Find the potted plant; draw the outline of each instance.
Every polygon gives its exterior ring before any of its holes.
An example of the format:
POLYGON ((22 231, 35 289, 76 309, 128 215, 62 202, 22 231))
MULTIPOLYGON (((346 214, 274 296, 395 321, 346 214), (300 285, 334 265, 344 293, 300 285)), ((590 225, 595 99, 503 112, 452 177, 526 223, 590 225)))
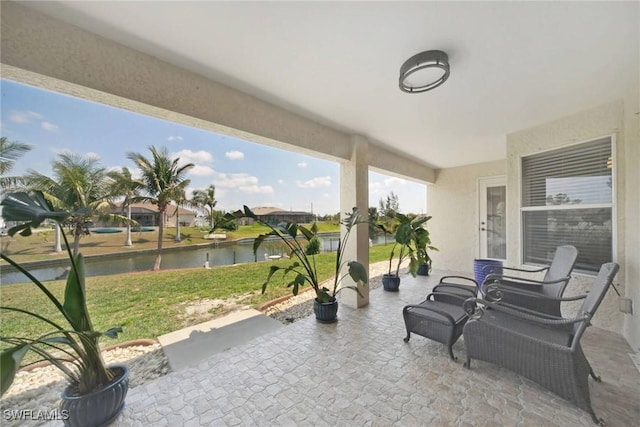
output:
MULTIPOLYGON (((122 410, 128 389, 128 368, 124 366, 105 366, 98 343, 100 336, 116 337, 122 330, 119 326, 102 333, 94 330, 87 308, 85 290, 84 261, 80 253, 73 257, 66 236, 59 225, 72 266, 67 279, 63 302, 55 297, 48 288, 21 266, 4 253, 0 254, 1 258, 29 278, 34 285, 40 289, 65 321, 61 323, 58 318, 50 319, 29 310, 15 307, 0 306, 0 310, 14 312, 34 318, 50 329, 37 337, 14 337, 1 335, 2 350, 0 354, 1 388, 2 395, 9 389, 25 357, 31 350, 39 359, 26 365, 46 361, 59 368, 69 382, 61 396, 60 414, 67 426, 102 426, 112 421, 122 410)), ((38 192, 31 196, 26 193, 10 193, 2 201, 2 215, 5 220, 23 222, 7 231, 12 236, 19 232, 22 236, 27 236, 46 219, 51 219, 60 224, 72 214, 64 212, 54 212, 42 194, 38 192)))
MULTIPOLYGON (((427 262, 427 253, 426 249, 429 241, 428 232, 422 225, 432 217, 418 217, 412 220, 411 218, 403 214, 395 212, 394 217, 398 223, 394 236, 395 242, 390 253, 388 273, 383 275, 382 281, 384 290, 394 292, 398 291, 400 283, 399 271, 403 262, 409 259, 409 271, 415 278, 419 266, 427 262), (397 251, 398 255, 395 271, 393 269, 393 261, 397 251)), ((386 233, 390 233, 382 224, 377 225, 386 233)))
POLYGON ((424 263, 420 264, 416 272, 417 276, 418 275, 428 276, 431 270, 432 266, 432 260, 429 254, 429 251, 438 251, 438 248, 431 245, 430 233, 426 227, 426 222, 432 218, 431 216, 427 216, 425 222, 421 225, 425 232, 419 232, 417 236, 417 250, 421 252, 424 259, 424 263))
POLYGON ((306 284, 310 285, 315 293, 314 306, 314 311, 317 321, 324 323, 332 323, 337 320, 338 302, 336 298, 337 293, 344 289, 351 289, 359 293, 357 286, 345 286, 341 285, 342 280, 348 275, 357 283, 368 284, 366 268, 358 261, 344 261, 344 249, 352 229, 355 225, 367 221, 361 220, 358 209, 354 208, 341 222, 347 230, 337 244, 334 277, 329 288, 320 284, 316 268, 315 251, 308 251, 305 247, 317 237, 317 230, 315 223, 310 229, 298 224, 288 222, 281 225, 275 226, 261 219, 246 206, 242 210, 227 215, 228 220, 246 217, 269 228, 270 232, 260 235, 254 239, 253 248, 254 256, 257 256, 257 251, 260 246, 267 238, 274 237, 279 239, 287 246, 292 263, 286 267, 275 265, 271 266, 266 280, 262 286, 262 294, 266 291, 267 285, 278 271, 283 271, 283 278, 292 273, 292 278, 286 285, 292 288, 293 295, 297 295, 300 288, 306 284), (342 271, 346 266, 347 272, 343 274, 342 271))

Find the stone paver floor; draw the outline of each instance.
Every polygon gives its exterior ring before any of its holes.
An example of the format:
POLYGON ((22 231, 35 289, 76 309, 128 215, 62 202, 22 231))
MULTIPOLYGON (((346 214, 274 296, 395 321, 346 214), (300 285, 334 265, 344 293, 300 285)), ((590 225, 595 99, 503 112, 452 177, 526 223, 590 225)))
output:
MULTIPOLYGON (((323 325, 309 317, 246 344, 212 356, 195 367, 173 373, 131 390, 124 410, 114 426, 227 426, 246 425, 269 426, 457 426, 594 426, 587 413, 522 377, 488 363, 473 361, 471 370, 463 369, 464 345, 462 338, 453 346, 459 362, 451 362, 443 345, 414 335, 409 343, 402 342, 405 335, 402 313, 404 304, 420 302, 440 277, 436 274, 429 277, 403 277, 399 293, 388 293, 379 288, 371 291, 369 307, 356 310, 341 306, 337 324, 323 325)), ((596 372, 602 376, 603 383, 590 382, 594 410, 611 426, 634 426, 640 418, 640 375, 629 357, 630 348, 621 336, 593 327, 583 336, 583 347, 596 372)))

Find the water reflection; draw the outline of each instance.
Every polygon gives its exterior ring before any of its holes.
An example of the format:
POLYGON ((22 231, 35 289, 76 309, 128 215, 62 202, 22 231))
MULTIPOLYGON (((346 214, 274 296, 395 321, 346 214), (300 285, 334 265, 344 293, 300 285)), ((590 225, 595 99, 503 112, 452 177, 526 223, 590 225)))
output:
MULTIPOLYGON (((263 261, 267 257, 286 253, 281 245, 276 242, 264 242, 255 258, 253 253, 252 240, 244 242, 229 245, 217 244, 202 248, 185 248, 178 251, 165 250, 162 254, 162 269, 170 269, 204 267, 208 257, 209 267, 263 261)), ((130 256, 114 258, 93 258, 85 259, 85 270, 88 277, 94 276, 151 270, 155 260, 155 253, 148 254, 134 254, 130 256)), ((54 280, 63 273, 66 265, 28 270, 39 280, 44 281, 54 280)), ((0 284, 7 284, 29 282, 23 274, 16 272, 8 272, 4 269, 0 273, 0 284)), ((322 251, 335 251, 338 245, 339 233, 323 235, 320 240, 322 251)), ((374 243, 384 243, 384 237, 379 237, 374 243)))

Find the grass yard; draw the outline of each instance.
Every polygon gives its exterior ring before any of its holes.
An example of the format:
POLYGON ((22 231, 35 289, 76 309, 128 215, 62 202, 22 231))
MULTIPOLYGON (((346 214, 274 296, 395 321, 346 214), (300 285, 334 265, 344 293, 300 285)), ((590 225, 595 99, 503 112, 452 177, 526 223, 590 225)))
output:
MULTIPOLYGON (((41 229, 29 237, 17 236, 0 236, 1 251, 18 263, 22 263, 55 259, 67 259, 67 252, 54 253, 55 230, 41 229)), ((135 232, 131 235, 133 246, 129 247, 124 246, 126 234, 124 231, 120 233, 93 233, 80 239, 80 250, 84 256, 89 256, 120 252, 122 253, 143 250, 153 250, 157 248, 157 231, 135 232)), ((181 227, 181 242, 174 242, 176 232, 175 227, 165 227, 163 242, 163 248, 183 247, 200 244, 212 244, 212 240, 203 238, 209 234, 209 230, 204 228, 181 227)), ((269 231, 267 227, 256 225, 240 226, 237 231, 226 232, 228 241, 252 237, 269 231)), ((319 232, 339 232, 339 224, 318 222, 319 232)), ((71 244, 72 244, 72 236, 66 234, 71 244)), ((0 261, 0 266, 5 265, 4 261, 0 261)))
MULTIPOLYGON (((202 268, 152 272, 141 272, 86 278, 88 308, 96 329, 104 330, 121 325, 124 331, 117 340, 103 340, 104 345, 141 338, 151 338, 220 316, 240 305, 256 306, 281 296, 290 294, 290 289, 284 285, 284 281, 272 280, 264 296, 260 294, 262 284, 267 276, 271 262, 260 262, 233 266, 222 266, 206 270, 202 268), (206 312, 201 312, 202 302, 208 303, 206 312)), ((62 321, 54 316, 54 307, 34 285, 30 284, 0 286, 2 305, 28 309, 46 317, 62 321)), ((2 311, 0 315, 1 336, 22 336, 33 337, 49 330, 46 325, 20 314, 2 311)), ((324 253, 316 256, 319 275, 324 279, 330 278, 335 258, 335 253, 324 253)), ((387 259, 391 248, 390 244, 373 246, 370 250, 370 262, 373 263, 387 259)), ((46 282, 47 287, 58 297, 62 296, 65 283, 61 281, 46 282)), ((292 260, 280 260, 275 263, 286 267, 292 260)))

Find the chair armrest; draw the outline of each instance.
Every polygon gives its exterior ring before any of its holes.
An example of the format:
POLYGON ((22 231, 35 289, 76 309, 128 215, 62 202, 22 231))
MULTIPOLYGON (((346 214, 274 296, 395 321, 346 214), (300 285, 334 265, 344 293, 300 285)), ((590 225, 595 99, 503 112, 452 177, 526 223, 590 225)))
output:
POLYGON ((476 288, 480 288, 480 287, 476 280, 463 276, 451 275, 449 276, 445 276, 440 279, 440 281, 437 286, 446 284, 447 285, 457 285, 457 283, 450 283, 444 281, 452 279, 471 282, 476 288))
MULTIPOLYGON (((508 267, 504 266, 501 268, 504 270, 517 271, 527 273, 536 273, 548 270, 549 266, 542 267, 537 269, 524 269, 512 267, 508 267)), ((483 267, 483 272, 487 267, 491 268, 495 268, 495 266, 487 265, 487 266, 483 267)))
POLYGON ((474 297, 478 294, 467 287, 467 285, 463 285, 452 283, 442 283, 437 285, 433 288, 432 292, 437 293, 448 293, 446 289, 456 289, 461 292, 469 295, 466 297, 474 297))
POLYGON ((485 278, 485 283, 489 283, 490 280, 495 281, 502 282, 500 281, 513 282, 518 284, 531 285, 540 285, 560 283, 560 282, 569 281, 571 277, 569 276, 565 277, 555 280, 550 280, 544 281, 512 276, 494 274, 490 274, 485 278))
POLYGON ((553 301, 558 302, 575 301, 586 298, 587 294, 568 297, 555 297, 520 289, 504 287, 499 283, 490 283, 485 288, 484 293, 489 301, 499 302, 502 297, 502 294, 506 293, 514 295, 520 295, 538 299, 542 301, 553 301))
MULTIPOLYGON (((458 294, 446 292, 439 291, 437 292, 433 292, 428 294, 426 300, 430 300, 430 297, 434 297, 440 295, 448 296, 460 301, 461 306, 468 298, 474 297, 477 295, 469 296, 463 296, 458 294)), ((431 298, 431 300, 435 300, 435 298, 431 298)))
POLYGON ((505 304, 494 303, 483 299, 473 298, 469 298, 464 302, 463 307, 468 316, 472 319, 480 319, 487 308, 498 311, 523 320, 548 327, 562 327, 587 320, 592 316, 586 315, 575 318, 563 318, 547 315, 542 315, 534 311, 505 304))

